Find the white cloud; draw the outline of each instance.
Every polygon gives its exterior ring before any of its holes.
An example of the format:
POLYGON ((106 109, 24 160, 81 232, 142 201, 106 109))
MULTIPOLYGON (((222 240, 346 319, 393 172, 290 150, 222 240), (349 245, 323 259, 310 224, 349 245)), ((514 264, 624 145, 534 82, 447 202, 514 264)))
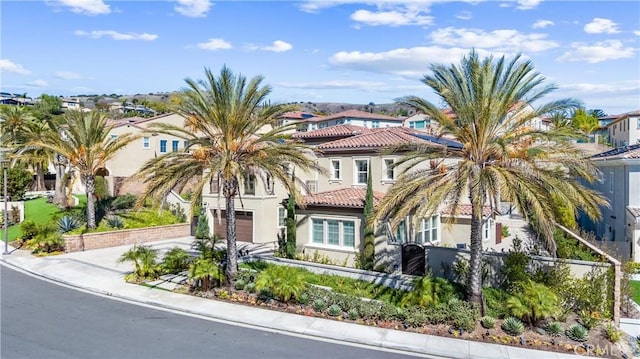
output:
POLYGON ((152 41, 158 38, 158 35, 154 34, 144 33, 123 33, 112 30, 96 30, 88 32, 83 30, 76 30, 74 33, 75 35, 80 36, 97 39, 105 36, 110 37, 114 40, 133 40, 152 41))
POLYGON ((83 77, 81 75, 73 72, 67 71, 58 71, 54 73, 55 77, 58 78, 68 80, 75 80, 80 79, 83 77))
POLYGON ((27 86, 32 87, 47 87, 48 85, 49 84, 45 81, 41 79, 36 79, 38 80, 35 80, 26 84, 27 86))
POLYGON ((517 9, 522 10, 528 10, 536 8, 542 1, 543 0, 518 0, 516 1, 517 5, 517 9))
POLYGON ((266 46, 262 46, 251 44, 245 46, 246 49, 252 51, 258 50, 274 52, 283 52, 290 51, 293 47, 291 44, 281 40, 275 40, 272 45, 266 46))
POLYGON ((111 10, 109 5, 105 4, 103 0, 61 0, 58 2, 52 4, 65 6, 70 8, 72 12, 80 14, 93 15, 98 15, 109 14, 111 10))
POLYGON ((592 21, 584 26, 584 32, 592 34, 599 34, 604 33, 611 34, 620 32, 617 27, 618 25, 610 19, 600 18, 594 18, 592 21))
POLYGON ((351 20, 373 26, 395 26, 418 25, 430 25, 433 21, 433 17, 422 15, 422 13, 418 11, 398 10, 373 12, 368 10, 361 10, 363 9, 355 11, 351 16, 351 20))
POLYGON ((539 29, 544 28, 555 25, 556 24, 552 21, 548 20, 537 20, 532 26, 532 28, 536 29, 541 28, 539 29))
POLYGON ((635 35, 640 36, 640 30, 637 30, 633 32, 635 35))
POLYGON ((636 91, 640 90, 640 80, 629 80, 631 81, 626 81, 614 83, 580 83, 566 84, 561 86, 561 89, 564 90, 574 92, 583 92, 592 94, 595 93, 615 93, 632 91, 636 91))
POLYGON ((456 15, 456 18, 463 20, 468 20, 472 19, 472 13, 468 11, 462 11, 456 15))
POLYGON ((433 42, 440 45, 494 49, 504 51, 524 51, 539 52, 560 46, 557 42, 546 39, 547 35, 534 33, 528 34, 523 34, 516 30, 508 29, 496 30, 489 32, 479 29, 469 29, 448 27, 436 30, 430 36, 433 42))
POLYGON ((369 89, 375 87, 379 87, 386 84, 383 82, 361 81, 353 80, 330 80, 332 81, 314 82, 283 82, 276 84, 280 87, 288 88, 311 89, 369 89))
POLYGON ((8 59, 0 59, 0 71, 4 71, 9 72, 25 75, 27 75, 31 73, 32 72, 26 69, 20 64, 15 63, 8 59))
MULTIPOLYGON (((420 78, 429 70, 429 66, 433 63, 458 63, 463 55, 467 55, 469 50, 465 48, 446 48, 434 46, 428 47, 399 48, 383 52, 368 52, 352 51, 350 52, 344 51, 336 53, 329 58, 329 62, 332 66, 377 73, 388 73, 410 78, 420 78)), ((486 50, 478 49, 477 51, 480 56, 485 56, 490 55, 486 50)))
POLYGON ((558 61, 573 62, 578 62, 597 63, 605 61, 633 57, 636 50, 631 47, 625 47, 621 41, 617 40, 605 40, 607 41, 598 42, 591 44, 576 42, 571 43, 571 50, 566 52, 561 56, 557 58, 558 61))
POLYGON ((219 38, 210 38, 207 42, 199 43, 196 46, 201 49, 206 50, 214 51, 224 49, 231 49, 232 47, 231 43, 228 42, 223 39, 219 38))
POLYGON ((182 15, 189 17, 205 17, 213 4, 208 0, 176 0, 177 4, 173 9, 182 15))

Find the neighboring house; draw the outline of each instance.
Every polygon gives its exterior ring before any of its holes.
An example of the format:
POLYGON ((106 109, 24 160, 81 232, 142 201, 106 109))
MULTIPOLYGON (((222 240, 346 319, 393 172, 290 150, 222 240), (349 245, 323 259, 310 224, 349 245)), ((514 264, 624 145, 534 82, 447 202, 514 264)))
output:
POLYGON ((427 115, 421 113, 417 113, 413 115, 404 119, 403 126, 412 129, 423 131, 429 134, 436 134, 438 125, 436 122, 431 120, 427 115))
POLYGON ((279 116, 276 122, 276 126, 284 126, 294 124, 296 124, 296 128, 292 131, 306 131, 308 127, 307 121, 311 121, 316 117, 311 113, 300 111, 292 111, 283 114, 279 116))
POLYGON ((402 126, 403 120, 404 119, 395 117, 356 110, 348 110, 334 114, 307 120, 307 131, 310 131, 327 127, 346 124, 370 128, 376 128, 395 127, 402 126))
POLYGON ((594 223, 583 216, 578 221, 584 230, 595 233, 598 244, 613 255, 626 260, 640 261, 640 144, 628 146, 621 147, 592 156, 591 159, 601 172, 601 180, 587 185, 601 193, 608 199, 610 207, 602 207, 602 220, 594 223))
POLYGON ((114 139, 125 133, 131 133, 142 136, 120 150, 116 156, 107 163, 104 174, 110 185, 111 193, 115 195, 125 193, 140 194, 144 187, 142 182, 132 180, 131 176, 135 175, 145 162, 156 157, 172 151, 182 150, 186 146, 185 141, 179 138, 157 133, 147 132, 149 125, 156 123, 164 123, 184 127, 184 117, 177 114, 164 114, 150 118, 132 117, 114 121, 115 125, 109 135, 114 139))
POLYGON ((117 102, 113 102, 110 106, 109 111, 116 113, 123 114, 133 112, 143 115, 154 116, 157 112, 154 110, 143 105, 138 105, 128 102, 123 103, 117 102))
POLYGON ((64 110, 80 110, 81 108, 81 104, 79 100, 78 99, 66 98, 61 98, 61 108, 64 110))
POLYGON ((626 113, 617 117, 616 119, 609 123, 607 127, 608 131, 609 141, 614 147, 623 147, 629 145, 640 144, 640 110, 626 113))

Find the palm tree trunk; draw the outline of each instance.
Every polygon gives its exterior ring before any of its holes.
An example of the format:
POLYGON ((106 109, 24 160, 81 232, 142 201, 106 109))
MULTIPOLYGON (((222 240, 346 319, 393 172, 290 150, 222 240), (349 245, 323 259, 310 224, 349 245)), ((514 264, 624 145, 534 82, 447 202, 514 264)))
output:
POLYGON ((235 204, 234 203, 235 181, 225 181, 226 212, 226 226, 227 255, 226 272, 225 274, 228 282, 232 284, 236 276, 238 268, 237 261, 236 232, 235 204))
POLYGON ((43 165, 38 163, 35 167, 36 177, 35 186, 35 190, 38 191, 42 191, 46 190, 45 186, 44 175, 43 165))
POLYGON ((91 175, 84 175, 86 191, 87 201, 86 216, 87 214, 87 228, 92 229, 96 229, 96 221, 95 194, 95 176, 91 175))
POLYGON ((55 165, 56 169, 55 188, 54 203, 59 205, 63 205, 66 207, 67 203, 66 202, 67 198, 66 197, 65 185, 63 179, 65 172, 65 166, 63 162, 62 156, 56 154, 56 161, 55 165))
POLYGON ((470 271, 468 287, 468 297, 469 301, 481 305, 482 275, 482 214, 483 198, 482 191, 479 184, 476 179, 477 174, 470 177, 469 195, 472 208, 471 218, 470 251, 470 271))

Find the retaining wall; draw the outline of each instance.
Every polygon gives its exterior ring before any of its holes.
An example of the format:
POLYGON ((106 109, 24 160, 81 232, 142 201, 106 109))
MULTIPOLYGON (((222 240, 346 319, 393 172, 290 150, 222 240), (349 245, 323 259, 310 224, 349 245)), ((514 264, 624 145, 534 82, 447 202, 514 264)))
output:
POLYGON ((156 241, 190 236, 190 223, 185 223, 145 228, 120 230, 107 232, 93 233, 89 233, 77 235, 64 235, 65 247, 65 252, 72 252, 104 248, 130 244, 151 242, 156 241))

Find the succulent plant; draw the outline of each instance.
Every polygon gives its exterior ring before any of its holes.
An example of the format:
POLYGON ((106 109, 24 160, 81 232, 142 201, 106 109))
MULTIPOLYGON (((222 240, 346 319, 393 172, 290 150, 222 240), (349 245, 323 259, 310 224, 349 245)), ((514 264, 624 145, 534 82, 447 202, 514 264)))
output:
POLYGON ((566 329, 565 333, 567 337, 575 341, 582 342, 586 341, 588 339, 589 331, 583 326, 579 324, 573 324, 566 329))
POLYGON ((80 223, 74 218, 70 216, 63 216, 63 217, 59 219, 57 223, 61 233, 66 233, 73 230, 80 226, 80 223))
POLYGON ((339 305, 335 304, 332 304, 328 309, 328 314, 333 317, 334 317, 338 316, 342 314, 342 310, 339 305))
POLYGON ((299 304, 306 305, 309 301, 309 294, 306 292, 304 292, 300 294, 296 299, 299 304))
POLYGON ((504 319, 504 320, 501 327, 503 331, 507 333, 508 334, 515 336, 522 334, 524 331, 524 324, 518 319, 514 317, 508 317, 504 319))
POLYGON ((120 229, 124 227, 124 221, 121 217, 117 216, 110 216, 106 218, 107 222, 107 225, 112 228, 120 229))
POLYGON ((546 333, 551 336, 553 337, 557 337, 561 335, 563 331, 563 328, 562 323, 558 322, 551 322, 544 328, 546 333))
POLYGON ((490 316, 486 316, 481 319, 481 325, 486 329, 491 329, 495 327, 496 320, 494 317, 490 316))
POLYGON ((237 280, 234 285, 235 289, 238 290, 243 290, 245 288, 246 284, 244 280, 237 280))
POLYGON ((247 283, 244 288, 246 292, 253 293, 256 291, 255 288, 255 283, 251 282, 249 283, 247 283))
POLYGON ((358 319, 360 316, 360 315, 357 309, 353 308, 349 310, 347 314, 348 314, 349 319, 354 320, 358 319))
POLYGON ((318 298, 313 301, 313 308, 314 310, 319 312, 323 311, 326 307, 326 302, 322 299, 318 298))

